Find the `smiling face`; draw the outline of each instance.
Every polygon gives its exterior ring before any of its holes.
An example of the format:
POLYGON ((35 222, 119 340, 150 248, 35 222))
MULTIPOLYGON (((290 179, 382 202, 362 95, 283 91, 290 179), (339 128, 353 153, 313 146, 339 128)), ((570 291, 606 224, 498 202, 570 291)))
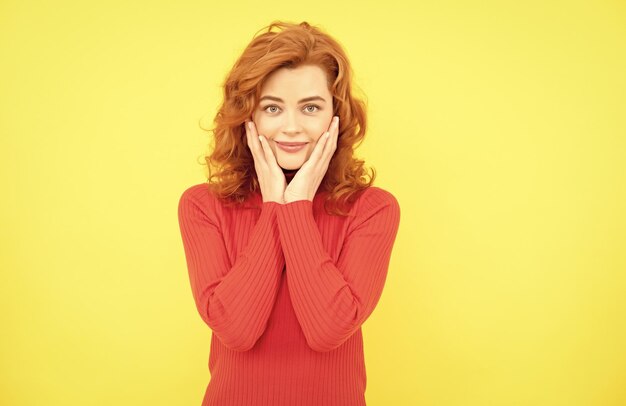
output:
POLYGON ((293 69, 281 68, 269 75, 261 90, 261 96, 252 118, 259 134, 266 137, 279 165, 286 170, 294 170, 300 168, 310 156, 315 146, 317 141, 328 128, 333 117, 333 100, 327 85, 326 73, 320 67, 313 65, 303 65, 293 69), (286 151, 279 147, 279 142, 306 143, 303 148, 296 151, 286 151))

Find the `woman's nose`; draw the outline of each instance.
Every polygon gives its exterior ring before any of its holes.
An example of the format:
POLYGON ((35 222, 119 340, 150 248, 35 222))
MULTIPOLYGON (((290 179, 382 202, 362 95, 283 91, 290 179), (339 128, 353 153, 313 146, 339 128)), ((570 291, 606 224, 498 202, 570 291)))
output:
POLYGON ((298 119, 297 114, 298 113, 289 113, 285 115, 285 121, 283 127, 283 132, 288 133, 299 133, 301 130, 301 125, 298 119))

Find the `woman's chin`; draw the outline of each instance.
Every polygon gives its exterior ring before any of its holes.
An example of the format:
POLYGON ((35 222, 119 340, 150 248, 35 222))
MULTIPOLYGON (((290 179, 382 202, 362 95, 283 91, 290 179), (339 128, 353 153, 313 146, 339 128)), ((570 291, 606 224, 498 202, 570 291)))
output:
POLYGON ((301 167, 302 163, 297 160, 289 162, 279 162, 279 166, 284 170, 282 171, 293 171, 298 169, 301 167))

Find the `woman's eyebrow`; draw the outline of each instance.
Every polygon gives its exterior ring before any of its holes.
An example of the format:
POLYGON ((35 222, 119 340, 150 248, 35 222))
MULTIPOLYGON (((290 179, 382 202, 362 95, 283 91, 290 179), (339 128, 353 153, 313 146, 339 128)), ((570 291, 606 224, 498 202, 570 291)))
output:
MULTIPOLYGON (((297 102, 299 103, 308 102, 306 101, 320 100, 324 102, 326 102, 326 100, 320 96, 310 96, 312 97, 307 97, 300 100, 297 102)), ((264 95, 266 96, 261 97, 259 101, 261 101, 265 99, 271 100, 283 103, 285 101, 277 97, 269 95, 264 95)))

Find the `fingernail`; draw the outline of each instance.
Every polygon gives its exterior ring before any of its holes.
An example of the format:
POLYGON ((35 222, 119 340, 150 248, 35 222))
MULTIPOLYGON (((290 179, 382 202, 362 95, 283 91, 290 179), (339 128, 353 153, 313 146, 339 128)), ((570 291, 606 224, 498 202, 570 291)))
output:
POLYGON ((262 136, 259 136, 259 139, 262 143, 263 140, 262 136))

